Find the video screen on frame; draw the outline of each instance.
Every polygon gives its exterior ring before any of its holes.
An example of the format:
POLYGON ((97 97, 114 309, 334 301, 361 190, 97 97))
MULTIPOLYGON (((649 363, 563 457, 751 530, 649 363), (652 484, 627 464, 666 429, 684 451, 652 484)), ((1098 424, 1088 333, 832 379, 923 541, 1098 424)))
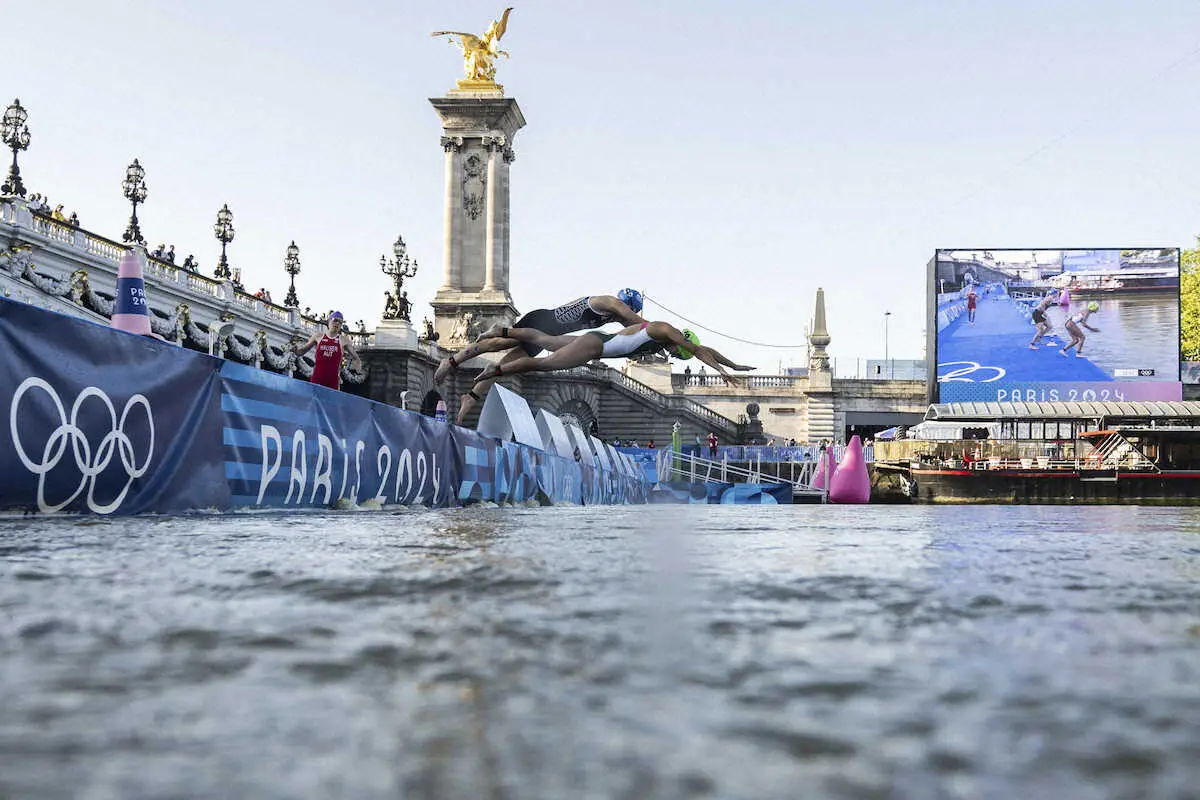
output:
POLYGON ((938 250, 932 263, 931 288, 937 383, 938 402, 991 401, 1039 402, 1181 400, 1179 347, 1180 253, 1177 248, 1135 249, 992 249, 938 250))

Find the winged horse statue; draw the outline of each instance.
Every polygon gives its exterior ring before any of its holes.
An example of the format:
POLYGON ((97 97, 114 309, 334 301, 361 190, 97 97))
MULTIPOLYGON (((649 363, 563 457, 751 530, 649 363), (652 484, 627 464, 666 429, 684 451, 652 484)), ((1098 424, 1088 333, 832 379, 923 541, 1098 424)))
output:
POLYGON ((493 20, 485 34, 481 37, 469 33, 450 31, 433 32, 431 36, 448 36, 450 42, 461 49, 464 55, 466 78, 471 81, 494 82, 495 72, 494 59, 500 55, 508 57, 509 53, 498 48, 498 42, 506 31, 508 18, 512 8, 505 8, 500 20, 493 20))

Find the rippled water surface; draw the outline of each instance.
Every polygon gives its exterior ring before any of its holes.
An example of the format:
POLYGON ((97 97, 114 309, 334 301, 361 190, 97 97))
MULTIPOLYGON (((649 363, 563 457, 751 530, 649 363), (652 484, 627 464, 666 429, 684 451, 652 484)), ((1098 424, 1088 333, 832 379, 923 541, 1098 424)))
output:
POLYGON ((9 798, 420 798, 778 797, 1019 798, 1197 797, 1200 779, 1200 512, 1193 509, 987 507, 659 507, 425 511, 0 522, 0 797, 9 798))

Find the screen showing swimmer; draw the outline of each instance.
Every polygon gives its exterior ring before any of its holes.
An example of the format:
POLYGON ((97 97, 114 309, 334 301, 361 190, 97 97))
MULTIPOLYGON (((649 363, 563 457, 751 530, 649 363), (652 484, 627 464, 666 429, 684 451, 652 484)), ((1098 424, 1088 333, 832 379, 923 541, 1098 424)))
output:
POLYGON ((1180 253, 1177 248, 1101 249, 939 249, 930 263, 929 287, 937 402, 993 401, 1034 402, 1180 400, 1180 253))

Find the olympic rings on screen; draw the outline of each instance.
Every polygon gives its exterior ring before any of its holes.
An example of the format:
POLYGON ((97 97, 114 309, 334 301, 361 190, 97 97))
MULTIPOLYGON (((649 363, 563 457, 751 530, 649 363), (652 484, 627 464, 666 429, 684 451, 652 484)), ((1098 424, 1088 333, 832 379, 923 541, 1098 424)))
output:
POLYGON ((17 455, 26 468, 38 477, 37 504, 42 512, 56 512, 66 507, 87 488, 86 502, 89 509, 95 513, 108 514, 116 510, 124 500, 134 480, 145 474, 150 464, 154 450, 155 428, 150 403, 143 394, 134 394, 127 401, 118 420, 113 402, 102 390, 93 386, 84 387, 72 405, 69 421, 60 396, 48 382, 38 377, 29 377, 22 382, 14 393, 10 408, 10 430, 17 455), (57 411, 59 423, 49 436, 43 448, 40 461, 35 461, 22 444, 18 428, 20 403, 26 393, 35 388, 47 393, 57 411), (77 488, 62 502, 51 504, 45 499, 46 475, 59 464, 67 450, 69 441, 80 478, 77 488), (79 424, 80 410, 88 398, 95 398, 108 410, 110 429, 93 448, 79 424), (125 486, 111 503, 100 503, 95 499, 96 480, 112 463, 114 454, 118 455, 127 478, 125 486), (144 408, 149 437, 149 442, 144 462, 138 465, 132 440, 126 432, 126 425, 135 406, 144 408))
POLYGON ((955 361, 938 363, 939 377, 939 382, 951 382, 955 381, 988 383, 1002 379, 1007 374, 1005 369, 995 366, 985 366, 973 361, 955 361), (940 372, 943 367, 950 367, 955 365, 965 365, 944 373, 940 372), (981 378, 971 377, 980 372, 991 377, 981 378))

